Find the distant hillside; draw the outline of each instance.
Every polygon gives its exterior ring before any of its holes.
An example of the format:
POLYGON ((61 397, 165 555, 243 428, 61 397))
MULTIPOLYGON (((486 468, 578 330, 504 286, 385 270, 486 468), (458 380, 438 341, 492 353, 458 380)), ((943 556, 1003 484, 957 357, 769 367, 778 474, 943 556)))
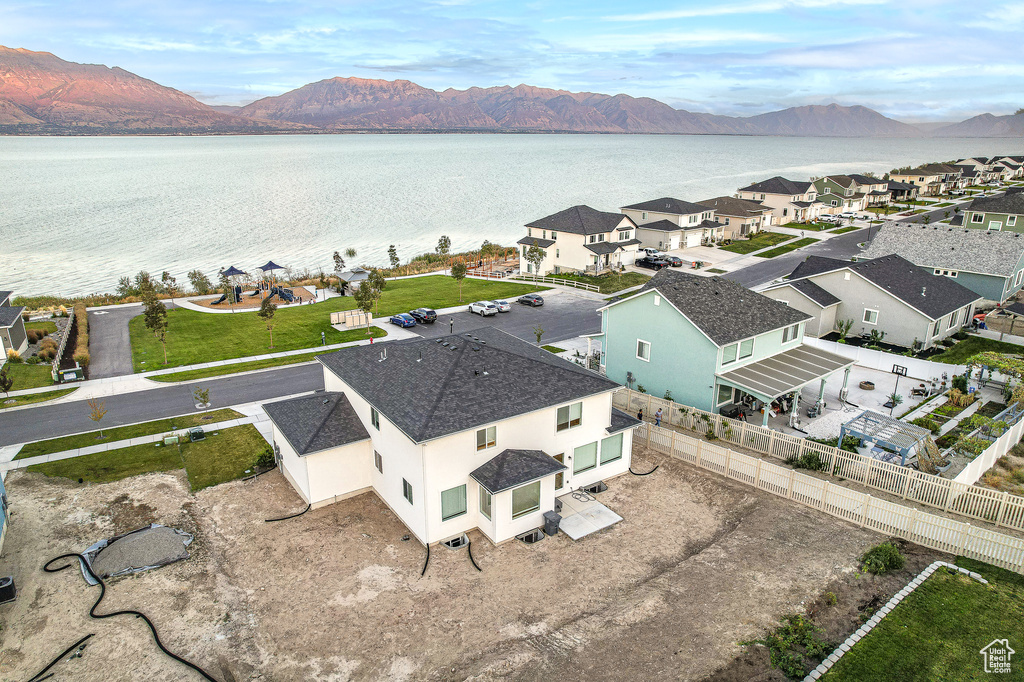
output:
POLYGON ((843 107, 837 104, 824 106, 802 106, 755 116, 744 119, 763 135, 831 136, 838 137, 916 137, 922 134, 917 128, 886 117, 875 111, 862 106, 843 107))
POLYGON ((985 113, 955 124, 946 126, 933 131, 929 134, 936 137, 1015 137, 1024 135, 1024 112, 1012 115, 996 116, 989 113, 985 113))
POLYGON ((174 130, 249 132, 282 127, 272 124, 227 116, 177 90, 163 86, 119 68, 66 62, 50 53, 0 47, 0 125, 4 130, 19 129, 47 132, 167 131, 174 130))

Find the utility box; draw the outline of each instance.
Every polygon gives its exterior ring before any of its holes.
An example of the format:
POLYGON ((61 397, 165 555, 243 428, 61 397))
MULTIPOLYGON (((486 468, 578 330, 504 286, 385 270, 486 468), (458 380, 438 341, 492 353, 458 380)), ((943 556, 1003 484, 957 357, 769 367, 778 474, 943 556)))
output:
POLYGON ((193 427, 188 430, 188 435, 191 442, 201 441, 205 439, 205 435, 204 430, 200 427, 193 427))
POLYGON ((0 604, 14 601, 16 597, 16 589, 13 576, 9 576, 0 578, 0 604))
POLYGON ((553 511, 548 511, 543 514, 544 520, 544 524, 543 528, 545 533, 549 536, 555 536, 558 532, 561 519, 561 515, 553 511))

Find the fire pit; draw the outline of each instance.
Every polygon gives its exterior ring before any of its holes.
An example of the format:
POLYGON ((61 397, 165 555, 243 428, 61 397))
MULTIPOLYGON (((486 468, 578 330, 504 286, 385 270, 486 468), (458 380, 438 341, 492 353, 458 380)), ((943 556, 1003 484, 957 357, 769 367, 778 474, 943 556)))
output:
POLYGON ((875 384, 871 381, 861 381, 858 386, 863 390, 875 390, 875 384))

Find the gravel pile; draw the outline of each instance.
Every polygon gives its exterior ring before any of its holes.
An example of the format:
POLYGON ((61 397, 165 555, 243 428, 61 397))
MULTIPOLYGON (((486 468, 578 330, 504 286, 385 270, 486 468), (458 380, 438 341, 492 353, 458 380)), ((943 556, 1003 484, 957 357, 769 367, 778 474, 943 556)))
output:
POLYGON ((102 578, 113 576, 147 567, 161 566, 188 557, 187 546, 192 539, 189 535, 168 527, 157 526, 129 534, 113 542, 101 550, 91 563, 93 571, 102 578))

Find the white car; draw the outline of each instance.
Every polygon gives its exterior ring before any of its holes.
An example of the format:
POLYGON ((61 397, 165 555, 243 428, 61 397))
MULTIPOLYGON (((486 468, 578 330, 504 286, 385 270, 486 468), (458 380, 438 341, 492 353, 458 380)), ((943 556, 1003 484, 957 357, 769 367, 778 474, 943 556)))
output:
POLYGON ((828 215, 823 215, 819 217, 819 222, 823 222, 834 223, 838 221, 838 216, 830 214, 826 214, 828 215))
POLYGON ((469 312, 479 314, 483 316, 497 315, 499 311, 498 307, 493 302, 487 301, 479 301, 468 305, 469 312))
POLYGON ((504 300, 494 300, 489 303, 493 303, 497 308, 499 312, 503 313, 511 311, 511 306, 508 301, 504 300))
POLYGON ((658 249, 651 247, 639 248, 639 252, 644 254, 649 257, 654 258, 659 258, 668 255, 658 249))

